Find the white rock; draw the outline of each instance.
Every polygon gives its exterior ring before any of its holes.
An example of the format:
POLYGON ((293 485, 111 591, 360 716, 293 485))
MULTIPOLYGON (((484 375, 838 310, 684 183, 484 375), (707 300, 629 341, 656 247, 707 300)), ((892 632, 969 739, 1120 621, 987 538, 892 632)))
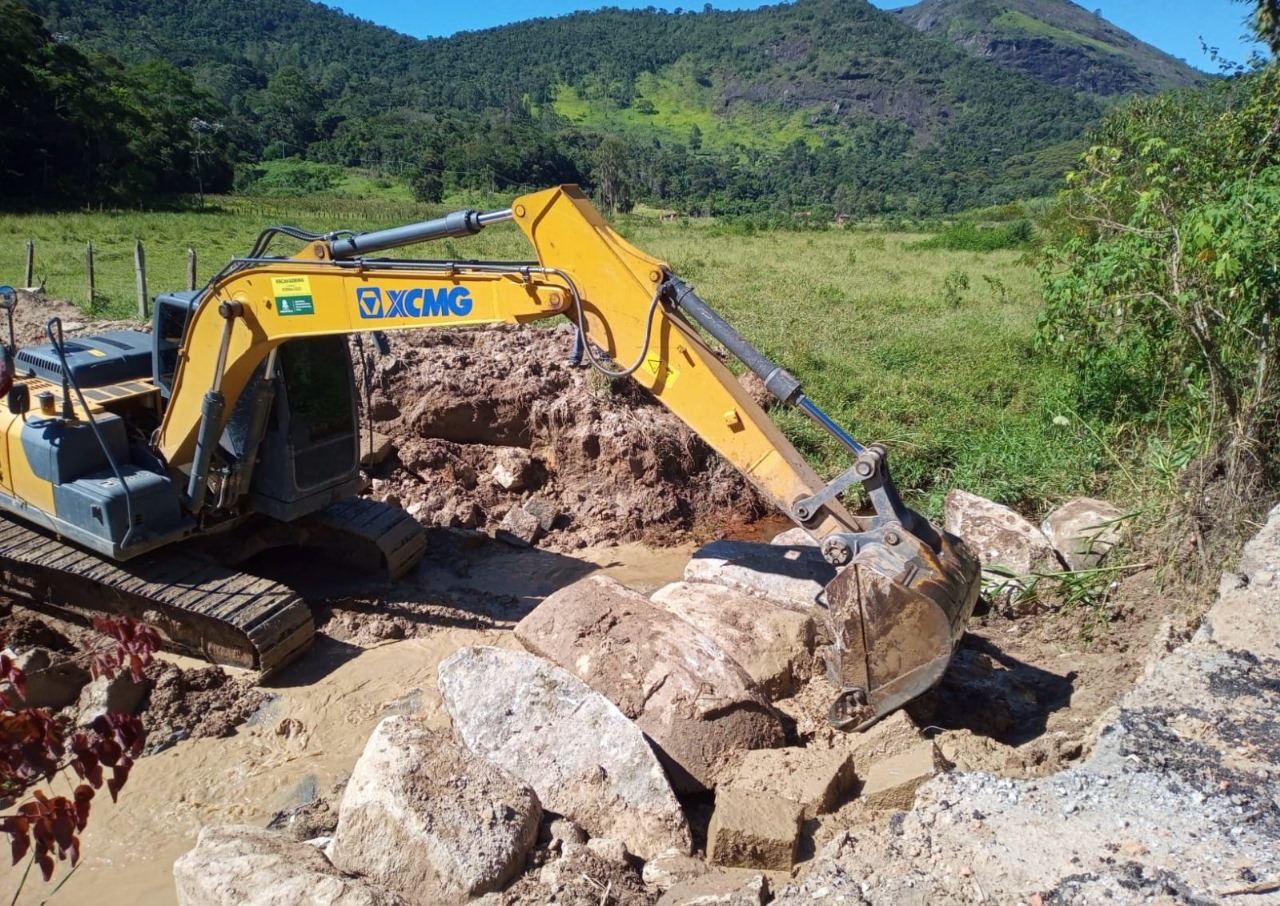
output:
POLYGON ((90 725, 97 716, 107 713, 138 714, 145 703, 150 683, 145 679, 136 683, 128 669, 117 671, 112 679, 102 675, 82 688, 79 698, 77 724, 82 727, 90 725))
POLYGON ((196 847, 179 858, 173 866, 177 903, 181 906, 361 906, 408 906, 408 901, 396 894, 360 880, 344 877, 317 848, 279 833, 256 827, 234 826, 208 826, 201 830, 196 847))
POLYGON ((672 847, 687 853, 692 845, 686 820, 662 769, 640 730, 614 705, 571 674, 548 661, 525 652, 479 647, 462 649, 439 665, 439 685, 446 708, 469 749, 498 763, 534 788, 545 808, 570 819, 595 836, 616 837, 643 859, 672 847))
POLYGON ((542 809, 533 791, 485 759, 479 759, 445 733, 431 730, 419 719, 393 715, 379 723, 354 768, 342 800, 331 853, 334 864, 345 871, 368 877, 423 906, 486 893, 502 886, 523 868, 525 857, 536 840, 542 809))
POLYGON ((962 538, 981 560, 994 605, 1018 611, 1023 589, 1022 581, 991 571, 990 567, 999 567, 1020 577, 1062 572, 1063 565, 1048 538, 1034 525, 1010 508, 956 488, 947 494, 945 501, 945 530, 962 538))
POLYGON ((711 543, 696 551, 685 568, 684 581, 723 585, 810 615, 821 632, 826 628, 827 610, 823 595, 825 587, 836 575, 835 568, 824 560, 816 546, 807 545, 781 545, 722 540, 711 543))
POLYGON ((506 490, 515 491, 523 490, 529 485, 533 463, 530 453, 522 448, 508 447, 498 447, 495 451, 495 465, 491 473, 496 483, 506 490))
POLYGON ((1078 497, 1070 500, 1049 514, 1041 525, 1041 530, 1070 568, 1078 570, 1095 568, 1120 540, 1120 521, 1124 515, 1123 511, 1108 502, 1092 498, 1078 497))

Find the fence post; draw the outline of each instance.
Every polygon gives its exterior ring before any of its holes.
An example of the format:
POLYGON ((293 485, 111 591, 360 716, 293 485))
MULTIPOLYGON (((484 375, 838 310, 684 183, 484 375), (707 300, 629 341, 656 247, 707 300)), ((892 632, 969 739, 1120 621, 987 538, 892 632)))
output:
POLYGON ((93 250, 92 241, 87 241, 86 246, 87 295, 88 305, 92 308, 95 297, 95 279, 93 250))
POLYGON ((33 286, 34 274, 34 241, 29 239, 26 243, 26 256, 23 288, 29 288, 33 286))
POLYGON ((187 251, 187 289, 193 292, 196 288, 197 256, 194 247, 189 247, 187 251))
POLYGON ((138 315, 140 319, 146 320, 148 316, 148 297, 145 267, 145 253, 142 241, 138 239, 135 246, 135 264, 138 300, 138 315))

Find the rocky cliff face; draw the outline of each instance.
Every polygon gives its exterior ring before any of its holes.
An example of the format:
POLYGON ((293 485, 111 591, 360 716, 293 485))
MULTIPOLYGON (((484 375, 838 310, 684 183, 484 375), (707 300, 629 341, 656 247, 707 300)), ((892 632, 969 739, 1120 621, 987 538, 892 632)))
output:
POLYGON ((1067 0, 926 0, 895 12, 902 20, 921 31, 942 37, 969 53, 1059 87, 1106 96, 1134 93, 1150 93, 1202 84, 1208 77, 1185 63, 1141 41, 1106 20, 1099 14, 1067 0))

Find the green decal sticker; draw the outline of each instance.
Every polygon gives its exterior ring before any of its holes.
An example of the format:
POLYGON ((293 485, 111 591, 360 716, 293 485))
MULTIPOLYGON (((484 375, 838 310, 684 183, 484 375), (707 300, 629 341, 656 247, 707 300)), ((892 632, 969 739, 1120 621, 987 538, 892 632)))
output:
POLYGON ((283 316, 294 315, 313 315, 315 311, 312 296, 277 297, 277 306, 279 314, 283 316))

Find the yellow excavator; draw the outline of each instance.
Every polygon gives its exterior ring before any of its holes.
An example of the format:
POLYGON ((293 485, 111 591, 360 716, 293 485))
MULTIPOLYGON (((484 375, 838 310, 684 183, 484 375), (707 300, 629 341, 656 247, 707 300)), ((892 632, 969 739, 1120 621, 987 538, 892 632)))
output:
MULTIPOLYGON (((508 210, 456 212, 433 220, 376 232, 315 234, 285 226, 266 229, 247 256, 233 260, 201 290, 158 296, 152 333, 128 330, 66 340, 57 319, 49 321, 47 344, 14 350, 11 333, 4 371, 12 381, 0 419, 0 508, 0 565, 8 592, 51 612, 83 618, 105 610, 134 616, 156 626, 174 649, 272 674, 305 650, 315 631, 307 604, 285 585, 235 567, 253 554, 284 544, 314 545, 352 565, 395 580, 417 564, 425 550, 423 529, 400 509, 361 497, 360 438, 348 334, 530 321, 563 315, 580 326, 590 364, 607 374, 632 376, 811 535, 837 572, 824 594, 834 641, 827 652, 828 674, 837 688, 829 717, 838 728, 861 729, 938 682, 977 600, 979 563, 963 544, 903 505, 890 476, 884 447, 856 442, 806 396, 797 380, 750 345, 665 264, 624 242, 574 185, 518 197, 508 210), (698 328, 746 364, 776 398, 805 412, 851 452, 852 467, 828 483, 807 464, 717 356, 698 328), (392 248, 469 235, 503 222, 515 222, 532 244, 538 260, 518 263, 376 257, 392 248), (854 486, 865 490, 875 515, 853 515, 839 499, 854 486), (268 255, 269 245, 282 234, 303 244, 291 258, 268 255)), ((0 293, 0 306, 13 308, 12 293, 0 293)))

